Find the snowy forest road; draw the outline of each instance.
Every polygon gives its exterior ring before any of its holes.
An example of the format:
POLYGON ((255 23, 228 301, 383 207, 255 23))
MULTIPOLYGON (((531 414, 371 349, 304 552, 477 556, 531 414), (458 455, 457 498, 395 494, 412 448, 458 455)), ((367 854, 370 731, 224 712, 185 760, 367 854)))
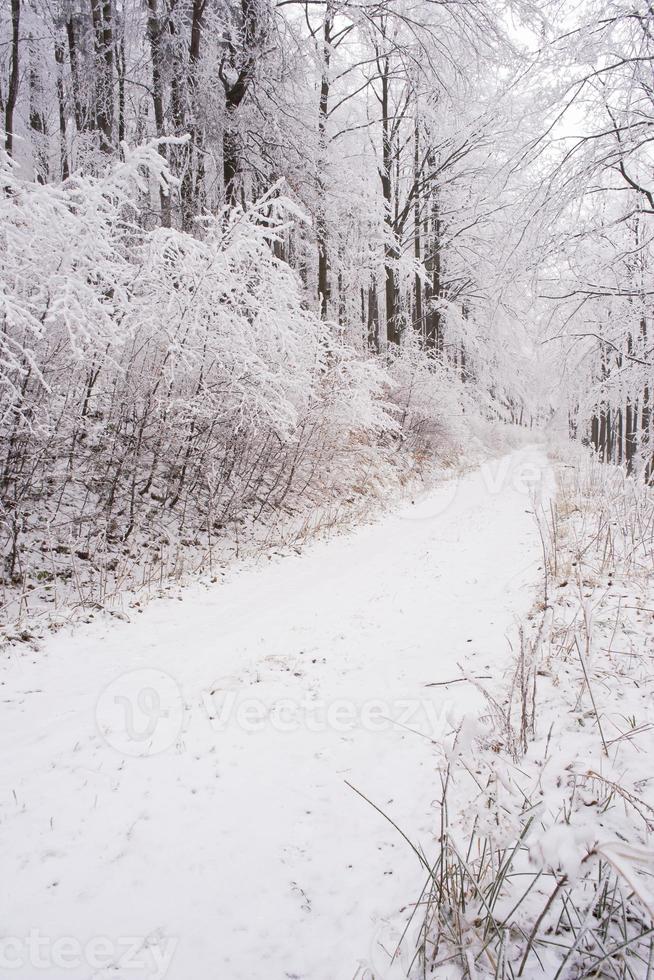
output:
POLYGON ((385 920, 416 898, 423 883, 418 860, 393 827, 346 784, 355 785, 430 854, 438 819, 438 756, 430 739, 451 727, 453 717, 478 705, 481 697, 470 683, 439 684, 461 676, 460 666, 476 676, 499 676, 510 659, 509 639, 535 599, 543 553, 533 509, 546 505, 553 479, 543 449, 530 446, 453 479, 369 527, 307 547, 303 554, 232 574, 223 586, 189 588, 182 603, 173 598, 154 601, 130 622, 99 622, 52 636, 38 653, 13 653, 2 662, 2 767, 5 778, 0 811, 3 845, 1 922, 4 938, 0 975, 34 980, 40 964, 49 978, 166 977, 170 980, 352 980, 368 961, 384 962, 376 943, 385 920))

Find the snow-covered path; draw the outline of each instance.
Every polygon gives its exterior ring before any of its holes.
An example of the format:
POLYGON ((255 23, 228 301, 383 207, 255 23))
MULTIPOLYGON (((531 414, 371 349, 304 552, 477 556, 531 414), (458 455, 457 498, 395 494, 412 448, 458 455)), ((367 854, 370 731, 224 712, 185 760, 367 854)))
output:
POLYGON ((306 549, 302 555, 231 575, 226 584, 187 590, 183 601, 157 600, 129 622, 99 623, 54 636, 38 654, 12 652, 0 669, 2 785, 0 816, 3 862, 1 908, 0 977, 167 977, 171 980, 351 980, 373 951, 381 923, 414 897, 422 877, 416 858, 390 825, 345 784, 353 783, 428 850, 436 823, 438 782, 433 745, 402 725, 434 735, 446 724, 445 709, 465 710, 477 703, 472 685, 425 686, 459 676, 458 663, 479 676, 498 672, 509 656, 507 634, 532 603, 541 553, 530 491, 549 493, 550 474, 541 449, 524 449, 447 484, 375 525, 306 549))

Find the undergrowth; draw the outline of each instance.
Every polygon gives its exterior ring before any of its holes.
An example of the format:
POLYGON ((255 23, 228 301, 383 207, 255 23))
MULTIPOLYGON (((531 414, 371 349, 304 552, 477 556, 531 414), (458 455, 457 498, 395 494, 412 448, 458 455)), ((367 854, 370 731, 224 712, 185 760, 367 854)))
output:
POLYGON ((388 969, 368 971, 377 980, 400 976, 462 980, 512 980, 523 977, 647 980, 654 976, 654 855, 650 838, 654 828, 652 666, 654 655, 654 498, 651 491, 616 468, 601 466, 593 456, 568 447, 551 451, 558 482, 558 496, 540 508, 538 516, 544 555, 542 596, 530 619, 520 631, 513 672, 499 691, 483 688, 487 710, 482 718, 466 718, 440 747, 439 823, 436 852, 431 859, 416 847, 425 875, 425 886, 389 956, 388 969))

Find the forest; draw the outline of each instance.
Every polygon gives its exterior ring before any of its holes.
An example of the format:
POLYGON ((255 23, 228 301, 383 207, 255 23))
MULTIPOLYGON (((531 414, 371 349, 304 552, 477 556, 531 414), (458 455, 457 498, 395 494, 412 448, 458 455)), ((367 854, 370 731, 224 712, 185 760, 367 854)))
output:
POLYGON ((406 481, 426 459, 462 454, 493 419, 528 426, 554 419, 605 458, 650 476, 649 269, 651 213, 652 21, 648 5, 446 2, 343 2, 168 0, 12 0, 3 4, 0 25, 0 110, 3 120, 0 279, 2 283, 2 521, 5 603, 26 602, 42 576, 73 577, 88 600, 135 579, 130 556, 148 552, 148 576, 174 572, 187 541, 205 555, 226 528, 260 522, 361 496, 363 486, 406 481))
POLYGON ((27 980, 45 963, 60 977, 150 977, 209 980, 505 980, 654 977, 651 654, 654 581, 654 11, 649 0, 0 0, 0 682, 5 698, 0 824, 8 832, 7 879, 23 881, 0 938, 0 966, 27 980), (351 717, 344 727, 330 709, 344 697, 351 717))

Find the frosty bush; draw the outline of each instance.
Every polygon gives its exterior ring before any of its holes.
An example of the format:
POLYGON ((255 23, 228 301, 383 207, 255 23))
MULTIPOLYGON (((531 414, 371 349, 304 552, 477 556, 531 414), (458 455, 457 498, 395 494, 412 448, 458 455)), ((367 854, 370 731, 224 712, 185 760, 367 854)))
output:
POLYGON ((5 586, 22 585, 23 596, 38 584, 76 575, 67 556, 77 556, 97 573, 119 577, 120 562, 148 548, 156 558, 175 536, 191 541, 274 510, 292 509, 300 498, 316 505, 361 490, 368 478, 375 449, 377 471, 383 462, 383 438, 399 428, 398 418, 385 402, 390 380, 382 364, 348 345, 304 303, 300 281, 288 265, 275 257, 274 242, 295 210, 275 189, 247 210, 233 209, 203 220, 196 236, 166 227, 147 231, 146 218, 151 188, 168 188, 171 179, 155 143, 130 151, 104 175, 72 178, 58 186, 24 181, 7 155, 0 156, 2 243, 0 254, 2 386, 0 392, 2 435, 2 530, 5 586))
POLYGON ((460 379, 446 363, 433 357, 426 357, 415 341, 405 345, 389 366, 391 386, 389 399, 392 403, 405 439, 412 448, 420 453, 435 454, 442 459, 451 461, 460 454, 469 436, 469 421, 466 417, 466 411, 470 417, 476 413, 469 395, 460 379))
POLYGON ((150 200, 175 186, 155 141, 132 150, 124 145, 122 159, 100 174, 72 177, 58 185, 24 180, 9 156, 0 154, 1 214, 0 284, 2 305, 0 419, 3 446, 0 532, 3 546, 5 603, 28 611, 37 598, 56 606, 67 581, 82 606, 104 601, 107 594, 135 584, 136 568, 145 581, 158 567, 161 581, 197 548, 196 565, 217 538, 232 540, 253 535, 254 524, 291 519, 303 526, 308 514, 321 510, 323 523, 373 492, 383 492, 434 457, 450 462, 462 450, 474 411, 466 387, 454 371, 407 339, 400 351, 380 358, 315 313, 294 270, 278 257, 278 243, 290 224, 304 219, 277 186, 249 207, 230 207, 196 220, 193 233, 149 225, 150 200))

